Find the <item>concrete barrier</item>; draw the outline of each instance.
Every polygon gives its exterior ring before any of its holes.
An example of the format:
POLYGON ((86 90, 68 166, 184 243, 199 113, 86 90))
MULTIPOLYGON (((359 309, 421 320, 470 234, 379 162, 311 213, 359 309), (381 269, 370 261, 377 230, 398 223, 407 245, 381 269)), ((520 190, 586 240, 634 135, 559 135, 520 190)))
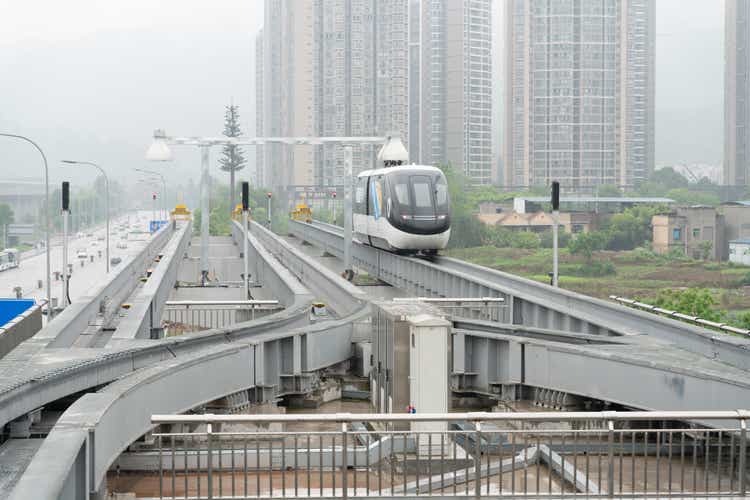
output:
POLYGON ((18 345, 22 342, 30 338, 42 329, 42 319, 41 306, 36 304, 0 328, 0 358, 2 358, 18 345))
POLYGON ((117 312, 122 301, 132 293, 140 278, 172 234, 172 225, 167 225, 158 231, 151 239, 144 249, 136 256, 126 258, 117 271, 113 272, 110 279, 102 283, 88 295, 81 298, 66 308, 35 336, 36 339, 47 340, 49 347, 70 347, 75 341, 79 334, 87 328, 90 321, 99 315, 104 302, 106 310, 105 316, 110 317, 117 312))
POLYGON ((190 239, 192 231, 192 225, 188 222, 179 227, 170 241, 161 251, 162 257, 153 270, 148 280, 131 301, 132 305, 125 317, 120 321, 107 346, 111 347, 122 341, 136 339, 150 339, 152 330, 160 325, 164 304, 168 298, 176 280, 177 272, 190 239))

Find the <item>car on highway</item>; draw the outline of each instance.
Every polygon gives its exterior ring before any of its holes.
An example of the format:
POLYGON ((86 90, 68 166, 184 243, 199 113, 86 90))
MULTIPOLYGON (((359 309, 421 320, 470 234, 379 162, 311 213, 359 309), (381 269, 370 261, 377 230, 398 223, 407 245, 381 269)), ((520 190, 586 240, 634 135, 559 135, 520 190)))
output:
POLYGON ((111 265, 115 266, 119 264, 123 260, 119 257, 115 256, 116 257, 112 257, 110 260, 111 265))
POLYGON ((86 259, 88 258, 88 254, 86 250, 84 249, 79 249, 77 252, 77 258, 82 259, 86 259))
POLYGON ((98 246, 98 242, 96 241, 92 241, 90 245, 93 247, 97 247, 98 246))
POLYGON ((97 238, 98 241, 103 241, 105 240, 105 236, 101 235, 100 234, 97 238))

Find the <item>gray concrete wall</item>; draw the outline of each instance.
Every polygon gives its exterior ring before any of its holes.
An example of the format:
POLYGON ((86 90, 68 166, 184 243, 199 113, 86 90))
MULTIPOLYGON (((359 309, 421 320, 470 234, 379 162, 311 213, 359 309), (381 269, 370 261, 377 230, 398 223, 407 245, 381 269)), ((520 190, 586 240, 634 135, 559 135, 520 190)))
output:
POLYGON ((0 358, 2 358, 19 344, 24 341, 30 338, 42 329, 42 319, 41 306, 35 305, 7 324, 4 328, 0 328, 0 358))

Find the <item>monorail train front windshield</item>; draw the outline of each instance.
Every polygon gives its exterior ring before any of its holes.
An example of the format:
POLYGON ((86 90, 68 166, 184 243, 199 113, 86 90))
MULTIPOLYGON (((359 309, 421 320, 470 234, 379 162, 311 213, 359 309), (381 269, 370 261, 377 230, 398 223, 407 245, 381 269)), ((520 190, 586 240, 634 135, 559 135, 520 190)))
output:
POLYGON ((393 173, 387 176, 390 189, 391 207, 388 216, 389 221, 397 228, 419 234, 435 234, 446 230, 449 226, 450 208, 447 183, 444 174, 418 171, 393 173))

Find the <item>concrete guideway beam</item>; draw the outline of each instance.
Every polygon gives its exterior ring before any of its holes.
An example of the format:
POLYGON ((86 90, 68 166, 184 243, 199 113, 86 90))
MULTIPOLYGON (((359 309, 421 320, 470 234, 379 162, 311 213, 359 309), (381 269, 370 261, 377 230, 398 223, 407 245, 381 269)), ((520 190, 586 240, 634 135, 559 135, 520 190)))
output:
POLYGON ((102 303, 108 304, 106 316, 111 316, 117 312, 121 303, 130 295, 139 282, 140 278, 156 256, 170 239, 173 233, 171 225, 167 225, 152 236, 151 240, 139 254, 131 258, 127 257, 116 270, 108 275, 109 279, 101 284, 87 296, 81 298, 67 307, 44 328, 34 336, 35 339, 46 340, 49 346, 54 348, 71 347, 81 332, 85 330, 91 321, 99 315, 102 303))
MULTIPOLYGON (((525 332, 515 331, 511 334, 453 329, 453 356, 454 390, 500 395, 502 386, 520 384, 620 404, 627 407, 659 411, 720 410, 735 407, 738 401, 750 400, 750 383, 744 371, 673 347, 634 338, 622 338, 617 342, 602 344, 584 344, 522 336, 525 332)), ((470 326, 472 322, 462 321, 463 328, 470 326)), ((532 335, 540 335, 536 329, 532 335)))
MULTIPOLYGON (((250 236, 255 235, 264 247, 283 265, 303 283, 313 291, 318 298, 327 297, 332 307, 343 317, 358 311, 368 300, 367 295, 358 288, 327 268, 318 265, 308 256, 304 254, 256 222, 251 222, 252 232, 250 236)), ((242 231, 235 221, 236 232, 242 231)))
MULTIPOLYGON (((248 247, 250 260, 253 264, 250 269, 255 281, 260 283, 265 287, 287 308, 303 303, 308 304, 312 301, 313 297, 308 287, 297 279, 291 270, 283 266, 274 254, 261 241, 257 223, 251 223, 255 231, 248 233, 249 246, 248 247)), ((243 233, 241 225, 234 221, 231 228, 234 241, 239 245, 243 242, 243 233)))
POLYGON ((192 231, 192 225, 189 221, 179 226, 174 235, 161 253, 162 257, 153 269, 151 275, 132 301, 132 305, 125 318, 120 321, 107 346, 112 347, 118 343, 136 338, 145 339, 151 338, 151 331, 160 325, 164 304, 168 298, 176 280, 177 271, 191 237, 192 231))
POLYGON ((254 385, 253 345, 215 346, 203 353, 183 359, 168 360, 135 373, 109 386, 100 392, 85 395, 66 411, 39 450, 13 491, 10 499, 30 499, 85 498, 88 491, 99 492, 109 466, 127 446, 151 428, 150 419, 153 409, 158 408, 168 412, 182 412, 194 406, 254 385), (185 380, 189 380, 191 391, 184 391, 185 380))
MULTIPOLYGON (((651 314, 491 269, 453 259, 441 257, 431 262, 421 259, 401 256, 374 248, 355 241, 352 249, 354 264, 379 279, 419 296, 452 297, 503 297, 509 305, 507 315, 502 321, 526 326, 602 335, 648 335, 660 341, 674 344, 682 349, 730 364, 744 370, 750 370, 750 340, 723 334, 674 320, 651 314)), ((342 257, 343 235, 340 228, 327 224, 289 221, 289 233, 337 257, 342 257)))
MULTIPOLYGON (((245 325, 239 324, 235 328, 196 333, 184 337, 155 342, 139 340, 120 341, 117 346, 111 345, 106 349, 48 349, 49 342, 62 335, 69 344, 74 338, 66 329, 79 329, 81 324, 88 324, 87 315, 79 312, 76 308, 69 308, 36 336, 24 342, 0 362, 0 424, 5 424, 52 401, 108 382, 142 367, 173 357, 173 351, 197 349, 207 345, 225 342, 229 338, 233 341, 284 328, 292 328, 302 320, 307 324, 307 314, 312 296, 289 271, 285 270, 272 255, 259 246, 256 255, 266 270, 267 280, 278 284, 277 290, 284 293, 287 309, 278 313, 245 325)), ((140 255, 130 262, 142 261, 137 272, 126 265, 113 279, 113 283, 120 283, 119 276, 123 274, 133 281, 133 287, 171 234, 171 225, 161 230, 140 255)), ((166 293, 172 287, 161 284, 168 275, 155 272, 150 280, 153 287, 166 293)), ((173 255, 165 251, 163 261, 171 264, 173 255)), ((175 244, 175 254, 182 244, 175 244)), ((112 285, 105 285, 103 294, 112 285)), ((158 300, 166 299, 165 295, 158 300)))

